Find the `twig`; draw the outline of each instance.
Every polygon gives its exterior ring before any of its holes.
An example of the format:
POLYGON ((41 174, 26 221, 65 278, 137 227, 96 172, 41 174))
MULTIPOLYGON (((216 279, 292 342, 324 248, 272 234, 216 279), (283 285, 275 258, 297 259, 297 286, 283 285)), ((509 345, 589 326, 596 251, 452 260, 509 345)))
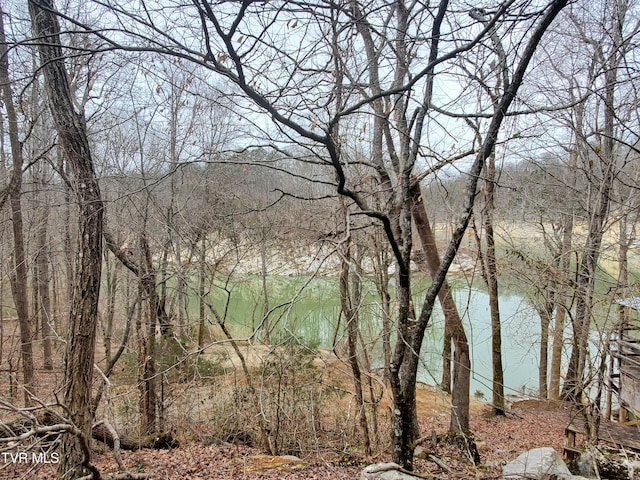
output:
POLYGON ((451 468, 446 465, 443 461, 434 455, 433 454, 429 454, 427 458, 431 461, 433 462, 448 473, 452 473, 452 472, 451 468))

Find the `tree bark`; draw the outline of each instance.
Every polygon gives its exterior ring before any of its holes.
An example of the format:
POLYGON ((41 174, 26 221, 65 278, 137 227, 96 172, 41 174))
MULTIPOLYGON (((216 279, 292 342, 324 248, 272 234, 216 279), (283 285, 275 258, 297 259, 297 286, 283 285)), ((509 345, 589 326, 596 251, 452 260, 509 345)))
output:
POLYGON ((156 358, 156 331, 158 324, 158 310, 159 300, 156 287, 155 274, 151 261, 151 255, 147 239, 143 234, 140 240, 140 248, 143 256, 141 280, 149 297, 148 308, 148 321, 146 335, 143 345, 142 358, 142 394, 141 403, 142 407, 141 416, 141 432, 146 435, 156 432, 157 391, 156 358))
POLYGON ((490 306, 492 341, 492 362, 493 374, 492 378, 493 412, 497 415, 505 415, 504 382, 504 376, 502 362, 502 353, 501 320, 499 306, 498 274, 497 270, 493 221, 495 181, 495 156, 493 153, 488 160, 487 179, 485 185, 487 200, 485 215, 485 231, 487 242, 487 248, 485 256, 487 276, 486 275, 490 306))
POLYGON ((199 279, 199 314, 198 337, 198 348, 201 349, 204 347, 206 329, 205 306, 205 291, 206 273, 205 269, 206 263, 206 235, 203 234, 201 241, 200 252, 199 279))
MULTIPOLYGON (((142 449, 164 449, 177 448, 180 444, 168 433, 156 433, 158 434, 144 436, 139 438, 135 438, 124 435, 119 435, 120 448, 129 451, 136 451, 142 449)), ((114 449, 115 441, 114 437, 111 433, 103 424, 93 427, 92 432, 92 438, 105 444, 114 449)))
POLYGON ((536 305, 535 307, 540 318, 541 330, 539 357, 540 357, 539 364, 538 380, 539 384, 539 397, 545 399, 549 397, 548 380, 548 363, 549 329, 553 314, 554 303, 550 298, 547 302, 546 300, 543 305, 536 305))
MULTIPOLYGON (((75 111, 60 40, 60 30, 52 0, 29 0, 29 9, 34 35, 38 40, 40 57, 50 108, 62 147, 73 174, 73 185, 79 209, 79 241, 69 319, 68 339, 65 354, 64 381, 64 402, 74 424, 88 439, 91 434, 91 391, 102 258, 102 230, 103 206, 89 145, 84 117, 75 111)), ((88 459, 77 436, 65 435, 62 441, 58 477, 63 478, 74 478, 87 473, 86 467, 88 459)))
POLYGON ((119 282, 117 265, 110 261, 109 255, 105 255, 105 264, 106 270, 105 278, 107 299, 106 312, 103 321, 103 343, 105 351, 105 361, 107 365, 111 362, 112 354, 112 346, 113 326, 115 314, 115 307, 119 282))
MULTIPOLYGON (((355 391, 355 395, 358 411, 358 417, 363 436, 365 452, 367 456, 371 456, 371 445, 363 391, 362 373, 358 356, 357 348, 359 333, 359 319, 358 306, 360 301, 359 294, 359 279, 350 272, 350 264, 352 261, 350 239, 343 247, 340 280, 339 284, 341 309, 347 323, 347 335, 348 357, 349 363, 351 367, 355 391), (350 291, 349 284, 350 277, 352 278, 353 292, 350 291)), ((346 214, 346 208, 343 201, 343 210, 346 214)), ((359 261, 356 257, 355 262, 359 261)))

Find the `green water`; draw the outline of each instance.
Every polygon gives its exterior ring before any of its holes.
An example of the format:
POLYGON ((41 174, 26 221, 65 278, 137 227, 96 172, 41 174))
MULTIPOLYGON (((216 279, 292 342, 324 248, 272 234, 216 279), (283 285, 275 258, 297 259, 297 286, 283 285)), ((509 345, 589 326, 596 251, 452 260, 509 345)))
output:
MULTIPOLYGON (((329 277, 268 277, 269 306, 272 310, 267 321, 272 331, 271 342, 276 343, 294 337, 301 343, 314 347, 331 349, 335 345, 344 345, 344 319, 340 318, 338 279, 329 277)), ((503 339, 503 359, 506 393, 521 393, 523 389, 537 391, 539 338, 540 334, 539 320, 531 306, 518 294, 503 294, 500 299, 503 339)), ((479 391, 489 400, 491 389, 491 335, 488 295, 481 289, 459 283, 453 285, 455 299, 465 324, 472 354, 472 392, 479 391)), ((211 292, 217 309, 226 315, 226 321, 237 336, 248 337, 260 325, 263 309, 262 279, 258 276, 244 276, 227 287, 228 293, 219 288, 211 292)), ((380 302, 373 282, 364 282, 360 319, 363 337, 372 351, 372 363, 376 366, 382 365, 380 302)), ((420 380, 430 384, 438 384, 441 376, 441 354, 444 322, 440 309, 437 305, 430 325, 426 333, 421 353, 420 380)), ((414 304, 420 306, 430 280, 418 279, 414 284, 414 304)))

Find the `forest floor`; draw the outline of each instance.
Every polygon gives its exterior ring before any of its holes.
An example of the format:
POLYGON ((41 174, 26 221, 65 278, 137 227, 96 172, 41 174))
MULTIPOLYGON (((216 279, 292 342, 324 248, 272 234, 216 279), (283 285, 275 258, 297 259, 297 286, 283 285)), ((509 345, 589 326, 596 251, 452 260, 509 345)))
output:
MULTIPOLYGON (((176 480, 181 479, 357 479, 366 464, 391 461, 389 454, 383 453, 372 459, 350 457, 348 462, 334 454, 315 454, 301 459, 302 463, 266 456, 255 449, 228 445, 207 447, 197 444, 189 444, 171 451, 153 451, 147 450, 124 454, 125 464, 134 471, 151 473, 154 479, 176 480)), ((474 415, 471 424, 478 446, 482 463, 475 467, 459 448, 439 443, 434 449, 426 445, 450 470, 446 471, 432 461, 416 460, 416 473, 429 478, 448 479, 472 478, 479 479, 500 478, 502 465, 528 449, 545 446, 550 446, 562 453, 564 429, 569 420, 569 408, 562 404, 535 400, 523 400, 512 405, 508 414, 503 417, 494 417, 486 407, 480 414, 474 415)), ((446 433, 448 425, 448 414, 438 413, 421 419, 422 432, 446 433)), ((96 458, 96 465, 104 472, 115 471, 115 464, 110 453, 96 458)), ((424 395, 420 403, 429 403, 424 395)))
MULTIPOLYGON (((211 384, 195 385, 187 383, 174 386, 173 419, 183 419, 170 428, 180 439, 180 447, 167 450, 121 451, 126 471, 157 480, 224 479, 357 479, 365 465, 391 461, 387 417, 391 407, 390 401, 385 395, 380 404, 380 440, 373 448, 374 454, 367 459, 355 440, 352 395, 327 396, 321 420, 324 430, 315 438, 298 438, 308 447, 296 457, 273 457, 248 442, 242 444, 219 441, 212 437, 213 419, 240 418, 240 429, 255 421, 252 414, 237 415, 237 410, 243 406, 237 397, 242 390, 235 375, 228 374, 237 370, 237 360, 227 347, 208 350, 211 361, 221 354, 222 362, 216 365, 217 376, 212 377, 211 384), (211 406, 225 398, 232 400, 225 408, 211 406), (331 426, 342 425, 339 429, 331 430, 331 426)), ((552 447, 562 453, 565 426, 571 421, 572 409, 565 403, 529 399, 510 402, 506 416, 493 416, 487 403, 471 400, 471 426, 481 458, 480 465, 475 466, 461 450, 442 441, 432 445, 433 432, 444 435, 449 428, 450 398, 437 388, 420 384, 417 393, 418 414, 422 433, 426 439, 420 446, 437 458, 440 465, 431 460, 415 459, 415 471, 426 478, 443 479, 500 479, 502 465, 518 456, 521 452, 538 447, 552 447)), ((310 390, 319 394, 332 389, 346 392, 351 381, 349 367, 327 351, 310 356, 312 362, 294 374, 298 384, 322 384, 324 389, 310 390)), ((0 454, 0 480, 25 479, 48 480, 55 478, 56 464, 12 462, 8 455, 0 454)), ((93 463, 104 476, 120 472, 113 450, 95 441, 93 463)), ((243 346, 242 350, 250 369, 256 369, 272 356, 272 350, 265 347, 243 346)), ((55 391, 61 380, 61 371, 47 373, 39 372, 38 389, 43 393, 55 391)), ((137 388, 134 383, 126 393, 112 392, 113 402, 135 405, 137 388)), ((125 425, 136 424, 129 418, 111 418, 125 434, 132 435, 125 425)), ((6 395, 9 381, 0 377, 0 394, 6 395)), ((291 364, 282 363, 288 375, 294 375, 291 364)), ((300 408, 307 409, 310 405, 303 402, 300 408)), ((300 416, 289 419, 294 424, 300 416)), ((126 375, 117 379, 124 383, 126 375)), ((123 366, 123 375, 130 369, 123 366)), ((113 411, 125 412, 122 407, 113 411)), ((281 360, 291 359, 285 355, 281 360)))
MULTIPOLYGON (((184 479, 358 479, 361 471, 367 464, 390 461, 390 455, 383 453, 372 459, 350 457, 348 461, 336 454, 316 454, 301 458, 302 462, 291 461, 266 456, 261 452, 251 448, 228 445, 207 447, 197 444, 189 444, 171 451, 153 451, 147 450, 124 454, 125 464, 134 471, 151 473, 154 479, 173 480, 184 479)), ((416 460, 416 472, 427 477, 442 479, 476 478, 488 479, 501 477, 501 466, 522 452, 532 448, 550 446, 562 453, 564 429, 569 420, 569 410, 565 405, 544 401, 526 400, 514 404, 507 415, 503 417, 492 416, 488 408, 473 417, 471 424, 478 446, 482 463, 475 467, 458 448, 440 443, 433 449, 426 445, 451 471, 446 471, 431 461, 416 460)), ((449 420, 447 414, 439 413, 421 419, 422 432, 446 433, 449 420)), ((115 464, 110 453, 96 458, 96 465, 104 472, 115 471, 115 464)), ((420 402, 424 405, 429 400, 423 396, 420 402)))
MULTIPOLYGON (((133 452, 122 452, 123 461, 129 472, 148 475, 152 480, 231 479, 358 479, 361 471, 367 464, 390 461, 390 455, 384 452, 367 459, 363 456, 327 452, 304 455, 299 459, 295 457, 270 457, 258 449, 240 445, 223 444, 206 446, 198 442, 190 442, 170 450, 153 450, 145 449, 133 452)), ((471 478, 478 479, 500 478, 501 466, 522 452, 532 448, 550 446, 562 453, 564 428, 569 421, 570 410, 565 404, 536 400, 522 400, 511 405, 506 416, 494 417, 487 406, 474 402, 471 424, 481 458, 481 464, 475 467, 459 449, 440 442, 434 449, 429 439, 423 446, 439 458, 445 469, 428 460, 416 460, 415 471, 426 478, 449 479, 471 478)), ((429 390, 421 390, 419 405, 422 432, 429 437, 431 432, 446 433, 448 425, 448 415, 440 408, 434 408, 438 401, 429 390)), ((10 468, 4 464, 4 471, 0 470, 0 477, 8 479, 16 478, 45 479, 54 478, 55 465, 41 466, 24 476, 26 466, 14 465, 10 468)), ((94 463, 103 474, 119 472, 113 452, 106 450, 93 458, 94 463)))

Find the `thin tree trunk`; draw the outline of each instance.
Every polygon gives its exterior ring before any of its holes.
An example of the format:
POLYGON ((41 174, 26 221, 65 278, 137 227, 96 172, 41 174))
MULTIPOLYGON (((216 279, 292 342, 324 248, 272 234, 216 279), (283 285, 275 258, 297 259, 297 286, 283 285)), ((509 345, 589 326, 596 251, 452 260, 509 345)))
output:
POLYGON ((119 281, 117 264, 111 261, 109 255, 105 255, 105 264, 107 271, 105 276, 106 284, 107 301, 106 312, 104 317, 103 338, 103 343, 105 351, 106 364, 110 364, 112 353, 112 345, 113 328, 115 313, 115 307, 119 281))
POLYGON ((539 370, 539 377, 538 381, 539 385, 538 394, 540 398, 544 399, 548 398, 548 380, 547 376, 548 366, 548 356, 549 334, 550 318, 547 316, 540 316, 541 322, 541 334, 539 354, 540 359, 539 370))
POLYGON ((375 231, 373 237, 375 263, 375 285, 381 300, 382 343, 384 364, 383 369, 383 374, 385 385, 389 385, 390 376, 391 348, 391 296, 389 290, 389 268, 388 253, 385 247, 381 246, 377 238, 375 231))
POLYGON ((206 264, 206 235, 203 235, 201 240, 199 274, 199 315, 198 338, 198 345, 199 349, 202 349, 204 345, 206 324, 205 311, 205 292, 206 272, 205 268, 206 264))
MULTIPOLYGON (((619 62, 619 52, 615 51, 613 58, 606 62, 604 97, 604 116, 601 155, 601 165, 602 176, 595 209, 590 216, 588 233, 581 261, 578 269, 576 314, 574 324, 574 342, 567 373, 567 377, 563 387, 563 398, 579 401, 582 395, 584 375, 588 350, 588 339, 591 325, 592 305, 595 286, 595 275, 600 253, 601 244, 609 211, 612 187, 617 173, 614 148, 615 135, 614 122, 616 115, 614 108, 614 101, 617 76, 617 69, 619 62)), ((616 19, 616 28, 621 28, 621 23, 616 19)), ((617 36, 622 35, 619 31, 613 33, 617 36)))
POLYGON ((48 222, 50 210, 45 197, 45 200, 40 207, 42 213, 38 227, 37 236, 37 254, 36 258, 37 270, 37 274, 36 278, 38 297, 39 297, 41 333, 43 341, 43 365, 45 370, 53 370, 52 347, 51 341, 53 334, 51 326, 52 317, 51 312, 50 290, 49 251, 47 246, 48 236, 48 222))
POLYGON ((9 58, 4 29, 4 12, 0 10, 0 79, 3 101, 7 113, 9 137, 13 162, 13 170, 9 187, 9 198, 12 222, 14 248, 11 257, 12 263, 10 277, 10 283, 20 329, 21 353, 23 365, 24 401, 26 406, 32 405, 31 396, 35 394, 31 324, 30 324, 27 288, 28 278, 24 241, 22 207, 21 203, 22 187, 22 171, 24 162, 21 142, 19 138, 19 129, 16 111, 13 102, 9 72, 9 58))
MULTIPOLYGON (((6 165, 5 142, 5 134, 4 119, 2 115, 0 115, 0 180, 5 184, 8 177, 6 165)), ((0 366, 3 362, 4 358, 4 308, 0 308, 0 366)), ((4 305, 4 294, 5 282, 4 269, 0 269, 0 305, 4 305)), ((5 41, 4 34, 4 28, 3 24, 0 24, 0 35, 3 35, 1 44, 5 41)), ((8 256, 3 245, 0 248, 0 255, 4 257, 8 256)), ((4 15, 2 9, 0 4, 0 15, 4 15)), ((6 198, 2 201, 6 202, 6 198)))
POLYGON ((143 256, 139 265, 132 260, 123 249, 119 248, 108 232, 103 232, 105 242, 107 247, 125 267, 135 274, 147 299, 148 307, 148 322, 146 330, 140 325, 136 326, 140 340, 141 390, 140 394, 141 426, 141 432, 154 433, 157 429, 157 408, 158 404, 157 391, 156 353, 156 335, 158 327, 163 338, 170 342, 173 341, 172 335, 172 328, 166 310, 165 299, 158 294, 157 285, 156 270, 153 266, 149 244, 146 236, 142 234, 140 238, 140 250, 143 256))
MULTIPOLYGON (((185 271, 182 267, 183 259, 182 261, 181 243, 179 239, 175 239, 170 243, 174 245, 174 252, 176 264, 178 266, 178 270, 176 278, 176 296, 177 300, 176 313, 176 322, 181 333, 186 333, 185 328, 188 322, 186 314, 186 308, 185 281, 184 279, 185 271)), ((163 271, 166 272, 168 264, 168 258, 164 257, 165 261, 163 265, 163 271)), ((165 284, 167 275, 164 273, 163 285, 165 284)), ((164 294, 162 298, 166 298, 164 294)))
MULTIPOLYGON (((618 270, 619 270, 617 282, 618 295, 625 297, 629 294, 628 261, 628 254, 631 243, 635 238, 634 233, 629 234, 628 230, 629 222, 628 213, 624 213, 619 222, 618 260, 618 270)), ((619 323, 622 325, 626 324, 628 317, 628 308, 619 304, 619 323)), ((632 232, 635 231, 635 223, 632 227, 632 232)))
POLYGON ((343 258, 341 264, 340 287, 340 296, 342 312, 347 322, 347 333, 348 355, 349 363, 351 367, 355 391, 355 398, 358 410, 358 416, 363 437, 365 452, 367 456, 371 456, 371 451, 370 438, 366 413, 362 383, 362 375, 357 351, 357 347, 359 335, 359 327, 358 323, 359 317, 358 310, 359 296, 359 277, 350 273, 350 264, 352 260, 350 252, 351 245, 344 245, 343 258), (350 276, 352 279, 352 284, 355 288, 350 293, 349 282, 350 276))
POLYGON ((262 316, 263 320, 262 325, 262 337, 265 344, 270 344, 270 328, 268 316, 269 310, 269 297, 267 285, 267 273, 266 250, 266 239, 264 234, 261 243, 261 276, 263 300, 262 316))
POLYGON ((31 321, 32 331, 32 342, 36 342, 40 334, 40 324, 39 320, 40 312, 39 296, 38 291, 38 266, 37 261, 31 263, 32 272, 31 270, 31 289, 27 290, 31 293, 31 302, 29 303, 33 317, 31 321))
POLYGON ((149 296, 148 309, 148 318, 147 331, 141 334, 146 335, 144 346, 144 357, 142 367, 143 395, 142 402, 143 408, 141 422, 141 432, 146 435, 156 432, 157 390, 156 359, 156 331, 158 324, 158 313, 157 306, 159 302, 156 287, 156 283, 152 265, 150 249, 146 237, 142 235, 140 241, 140 246, 143 257, 142 263, 143 267, 142 281, 149 296))
POLYGON ((443 335, 443 339, 442 360, 443 368, 441 380, 441 389, 446 393, 451 393, 452 379, 452 339, 449 330, 445 327, 443 335))
POLYGON ((547 374, 548 370, 548 362, 549 330, 553 314, 554 303, 552 299, 545 301, 544 305, 539 307, 537 305, 536 309, 540 318, 541 328, 541 334, 539 354, 540 358, 539 362, 539 396, 544 399, 549 397, 548 382, 548 378, 547 374))
POLYGON ((489 296, 491 321, 492 341, 492 358, 493 376, 492 380, 493 410, 495 415, 505 415, 504 382, 504 376, 502 362, 502 350, 501 321, 499 308, 498 275, 496 262, 495 243, 493 225, 493 198, 494 192, 493 181, 495 175, 494 154, 489 159, 489 171, 494 173, 489 174, 489 179, 486 184, 489 205, 485 214, 485 231, 487 242, 487 249, 485 258, 487 269, 487 284, 489 296))
POLYGON ((570 153, 568 169, 568 189, 567 200, 568 212, 562 214, 562 234, 559 263, 558 285, 555 296, 555 310, 551 359, 549 378, 549 398, 557 401, 560 397, 560 382, 566 311, 566 306, 569 287, 570 269, 571 264, 570 253, 572 248, 574 195, 576 181, 577 155, 577 146, 570 153))
POLYGON ((492 349, 492 406, 494 415, 505 415, 504 382, 504 376, 502 363, 501 334, 501 321, 499 307, 498 275, 496 259, 493 215, 495 208, 495 178, 496 174, 495 161, 495 156, 493 152, 487 160, 485 183, 484 187, 485 197, 485 203, 483 213, 486 244, 486 251, 483 252, 481 237, 476 231, 476 239, 478 251, 482 267, 482 277, 487 287, 490 308, 492 349))

